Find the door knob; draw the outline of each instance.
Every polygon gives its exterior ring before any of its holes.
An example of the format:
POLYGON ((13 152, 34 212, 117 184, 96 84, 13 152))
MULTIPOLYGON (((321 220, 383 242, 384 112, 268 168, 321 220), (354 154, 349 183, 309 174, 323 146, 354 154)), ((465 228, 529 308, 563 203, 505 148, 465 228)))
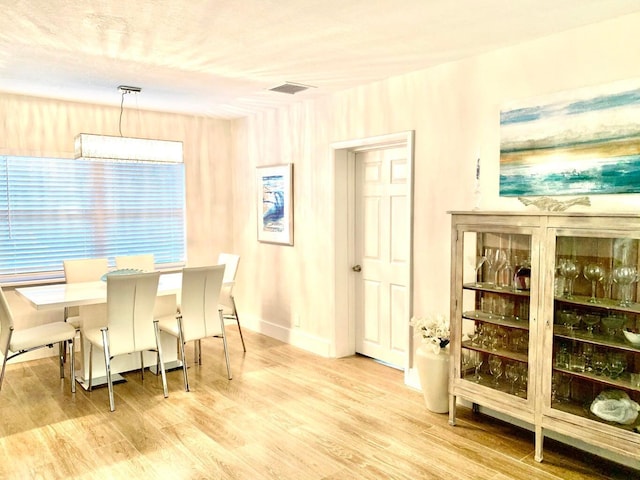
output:
POLYGON ((362 268, 361 269, 361 265, 356 265, 352 267, 352 270, 355 272, 361 272, 362 268))

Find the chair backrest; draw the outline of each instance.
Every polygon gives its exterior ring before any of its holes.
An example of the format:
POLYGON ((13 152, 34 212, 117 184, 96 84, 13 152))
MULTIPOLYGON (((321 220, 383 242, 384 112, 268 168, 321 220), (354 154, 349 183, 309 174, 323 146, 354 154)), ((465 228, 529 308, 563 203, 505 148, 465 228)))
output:
POLYGON ((234 282, 236 277, 238 266, 239 266, 240 256, 238 255, 227 253, 220 253, 218 259, 218 264, 224 264, 226 265, 223 283, 230 283, 234 282))
POLYGON ((0 351, 5 357, 8 353, 8 349, 10 340, 10 334, 13 327, 13 317, 7 300, 1 286, 0 289, 0 351))
POLYGON ((212 266, 183 268, 181 310, 183 333, 184 342, 221 334, 222 332, 218 310, 219 298, 225 271, 225 264, 212 266))
POLYGON ((98 281, 104 274, 108 272, 108 258, 87 258, 85 259, 71 259, 63 261, 63 265, 66 283, 73 283, 93 281, 98 281))
POLYGON ((156 349, 154 323, 154 311, 160 272, 154 272, 135 274, 107 276, 107 321, 109 332, 109 342, 111 356, 127 353, 156 349))
POLYGON ((153 254, 138 254, 140 255, 119 256, 115 257, 116 269, 139 269, 145 272, 151 272, 155 271, 155 259, 153 254))

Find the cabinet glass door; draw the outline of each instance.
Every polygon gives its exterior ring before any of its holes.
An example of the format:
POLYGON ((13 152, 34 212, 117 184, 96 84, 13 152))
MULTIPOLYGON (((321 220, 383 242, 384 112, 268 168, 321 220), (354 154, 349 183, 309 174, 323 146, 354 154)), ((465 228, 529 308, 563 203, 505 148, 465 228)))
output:
POLYGON ((531 236, 517 233, 465 232, 463 238, 464 246, 462 312, 462 337, 460 357, 460 378, 523 399, 528 398, 529 364, 530 298, 531 274, 531 236))
POLYGON ((594 237, 559 235, 556 239, 555 255, 553 349, 551 388, 551 408, 632 431, 637 422, 640 399, 640 308, 638 292, 639 238, 594 237))

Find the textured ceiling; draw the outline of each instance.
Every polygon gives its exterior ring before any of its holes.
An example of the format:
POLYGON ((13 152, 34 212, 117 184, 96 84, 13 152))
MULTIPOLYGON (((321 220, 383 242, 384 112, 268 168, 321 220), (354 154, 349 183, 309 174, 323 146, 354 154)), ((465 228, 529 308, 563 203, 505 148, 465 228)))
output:
POLYGON ((640 11, 640 0, 182 0, 0 0, 0 92, 12 93, 119 106, 121 98, 117 85, 131 85, 143 88, 133 103, 137 108, 227 118, 243 116, 263 109, 316 97, 592 23, 640 11), (273 92, 268 90, 288 81, 317 87, 293 95, 273 92))

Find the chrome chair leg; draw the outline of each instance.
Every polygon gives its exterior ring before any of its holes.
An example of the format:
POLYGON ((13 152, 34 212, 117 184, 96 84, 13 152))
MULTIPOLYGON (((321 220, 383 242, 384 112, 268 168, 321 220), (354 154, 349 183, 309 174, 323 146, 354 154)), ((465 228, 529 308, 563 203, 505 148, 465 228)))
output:
POLYGON ((72 340, 69 342, 70 352, 69 356, 70 360, 70 366, 71 386, 72 394, 76 392, 75 366, 75 342, 76 341, 72 340))
POLYGON ((178 330, 179 334, 178 341, 180 349, 180 356, 182 360, 183 372, 183 379, 185 391, 189 393, 190 389, 188 378, 187 368, 188 368, 186 360, 185 350, 185 346, 183 334, 182 321, 181 317, 177 317, 178 326, 178 330))
POLYGON ((224 317, 221 308, 219 311, 219 315, 221 326, 222 336, 225 356, 228 376, 228 379, 231 380, 232 376, 230 366, 230 362, 227 345, 227 341, 225 329, 224 317))
POLYGON ((4 351, 2 368, 0 374, 0 391, 1 391, 4 378, 5 374, 5 369, 8 358, 8 347, 11 343, 11 339, 13 331, 13 327, 9 328, 8 337, 6 340, 6 346, 4 347, 4 351))
POLYGON ((140 369, 141 375, 141 380, 144 381, 144 352, 141 351, 140 354, 140 359, 141 365, 140 369))
POLYGON ((66 347, 67 343, 66 341, 58 342, 59 356, 59 357, 60 379, 64 378, 64 366, 66 359, 66 347))
POLYGON ((237 324, 243 348, 243 351, 246 352, 246 348, 243 336, 239 318, 238 311, 236 307, 235 299, 234 298, 232 294, 231 296, 230 296, 233 307, 234 317, 237 324))
POLYGON ((88 387, 88 391, 92 391, 92 357, 93 345, 91 342, 89 345, 89 376, 88 387))
POLYGON ((158 355, 160 359, 160 367, 162 379, 163 386, 164 398, 168 398, 168 389, 167 385, 165 368, 164 363, 162 352, 161 341, 160 337, 159 324, 158 320, 154 320, 154 326, 156 343, 158 355))
POLYGON ((107 332, 109 330, 105 327, 101 329, 102 335, 104 353, 105 361, 105 366, 107 381, 109 395, 110 407, 110 411, 115 411, 113 388, 111 373, 110 357, 109 348, 109 342, 107 332))

